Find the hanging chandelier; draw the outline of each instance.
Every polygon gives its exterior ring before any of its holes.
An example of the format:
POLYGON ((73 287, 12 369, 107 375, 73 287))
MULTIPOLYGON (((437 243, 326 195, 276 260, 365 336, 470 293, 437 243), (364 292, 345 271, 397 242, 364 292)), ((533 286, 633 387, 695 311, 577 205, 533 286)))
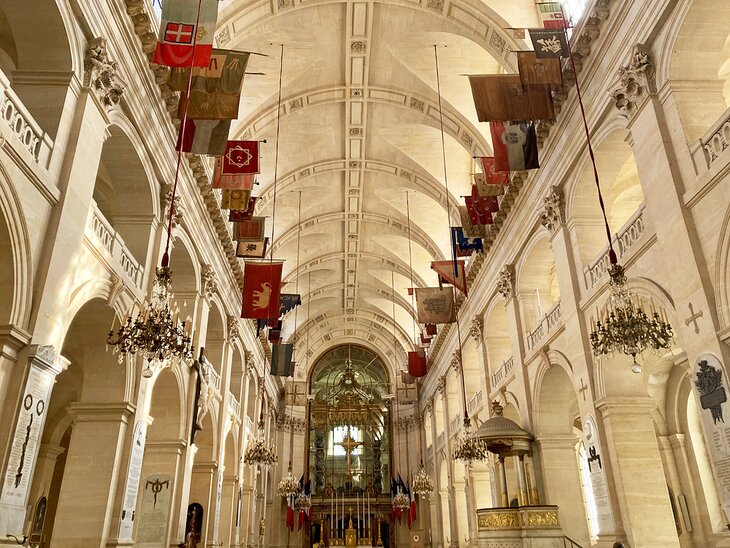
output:
POLYGON ((263 434, 264 427, 263 422, 259 422, 259 433, 257 437, 247 449, 244 456, 244 461, 246 464, 260 466, 270 466, 276 464, 278 461, 278 457, 276 454, 275 449, 267 444, 263 434))
POLYGON ((412 481, 412 489, 419 495, 426 497, 432 493, 434 489, 434 485, 433 481, 426 471, 422 462, 418 472, 412 481))
POLYGON ((456 460, 462 460, 469 465, 472 461, 485 459, 487 455, 487 447, 485 442, 475 436, 470 430, 470 421, 468 418, 464 420, 464 434, 457 439, 452 457, 456 460))
POLYGON ((282 478, 278 485, 277 490, 277 495, 286 498, 297 493, 299 489, 298 482, 293 476, 290 469, 286 476, 282 478))
POLYGON ((185 320, 179 321, 177 309, 172 310, 171 305, 174 295, 170 290, 171 284, 171 273, 169 267, 161 267, 156 269, 156 276, 149 302, 145 302, 134 320, 130 314, 117 332, 110 330, 106 343, 113 346, 113 353, 119 353, 119 363, 123 362, 125 357, 131 357, 142 353, 147 363, 142 375, 149 378, 153 373, 150 366, 154 363, 161 363, 167 361, 169 365, 190 361, 193 357, 190 330, 185 320))
POLYGON ((609 285, 611 294, 608 315, 604 321, 597 320, 594 329, 589 336, 595 356, 607 355, 617 352, 632 356, 633 360, 631 368, 634 373, 641 373, 641 365, 637 363, 636 356, 651 347, 656 350, 669 348, 673 332, 671 325, 660 318, 659 314, 655 312, 650 316, 635 301, 627 287, 627 279, 623 267, 613 263, 609 269, 610 279, 609 285))
POLYGON ((393 505, 395 509, 405 510, 409 508, 411 503, 410 502, 410 498, 405 494, 399 491, 393 498, 393 505))
POLYGON ((297 495, 294 505, 295 509, 299 512, 306 512, 310 509, 312 504, 310 496, 302 492, 297 495))

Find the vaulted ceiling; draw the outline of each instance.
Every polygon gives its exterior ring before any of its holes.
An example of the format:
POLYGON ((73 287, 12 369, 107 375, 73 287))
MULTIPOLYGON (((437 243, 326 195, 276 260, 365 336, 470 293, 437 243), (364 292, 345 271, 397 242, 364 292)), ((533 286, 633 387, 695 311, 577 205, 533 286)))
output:
POLYGON ((267 231, 274 224, 273 256, 284 260, 285 291, 302 293, 303 304, 284 319, 284 341, 296 337, 298 362, 308 346, 314 356, 339 343, 361 343, 392 357, 394 330, 400 350, 412 350, 415 312, 406 289, 411 285, 411 260, 414 286, 437 284, 430 261, 450 257, 449 222, 459 224, 455 205, 469 192, 474 165, 472 157, 491 151, 487 125, 478 123, 466 74, 515 72, 515 50, 530 48, 514 38, 508 28, 536 26, 537 16, 534 0, 388 0, 380 2, 325 0, 224 0, 220 5, 217 39, 219 47, 265 53, 251 58, 248 70, 265 74, 246 76, 240 113, 230 138, 264 139, 258 212, 269 217, 267 231), (447 200, 442 152, 434 46, 438 51, 449 195, 447 200), (281 45, 284 49, 277 180, 274 186, 278 91, 281 45), (410 231, 406 204, 410 207, 410 231), (298 235, 301 248, 297 261, 298 235), (298 204, 301 194, 301 224, 298 204))

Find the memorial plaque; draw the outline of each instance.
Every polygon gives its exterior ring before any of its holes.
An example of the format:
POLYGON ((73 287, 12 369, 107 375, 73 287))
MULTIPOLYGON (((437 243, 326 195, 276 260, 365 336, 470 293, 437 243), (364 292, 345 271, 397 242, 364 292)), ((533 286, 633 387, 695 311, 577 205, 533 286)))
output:
POLYGON ((0 530, 21 531, 24 523, 27 497, 38 451, 38 444, 45 420, 48 400, 52 390, 55 375, 31 365, 29 372, 12 441, 0 498, 0 530))
POLYGON ((588 415, 583 422, 584 445, 587 453, 587 467, 589 472, 596 511, 596 529, 598 534, 603 535, 614 532, 612 510, 605 472, 604 456, 601 449, 599 435, 594 418, 588 415))
POLYGON ((132 440, 129 465, 127 476, 124 499, 122 508, 118 540, 131 540, 134 526, 134 519, 145 448, 145 427, 143 421, 138 420, 135 425, 132 440))
POLYGON ((214 542, 218 542, 219 527, 220 509, 222 494, 223 474, 223 470, 219 468, 218 473, 217 484, 216 505, 214 515, 213 532, 213 536, 214 542))
POLYGON ((139 514, 137 518, 138 522, 137 536, 135 546, 140 547, 158 548, 165 545, 167 532, 169 527, 169 519, 172 496, 172 476, 165 474, 152 474, 145 477, 141 489, 141 500, 139 514))
POLYGON ((692 378, 692 384, 698 406, 699 416, 718 494, 725 515, 730 519, 730 426, 726 425, 725 420, 730 413, 727 400, 726 372, 723 366, 717 357, 711 354, 702 354, 697 360, 694 367, 692 378))

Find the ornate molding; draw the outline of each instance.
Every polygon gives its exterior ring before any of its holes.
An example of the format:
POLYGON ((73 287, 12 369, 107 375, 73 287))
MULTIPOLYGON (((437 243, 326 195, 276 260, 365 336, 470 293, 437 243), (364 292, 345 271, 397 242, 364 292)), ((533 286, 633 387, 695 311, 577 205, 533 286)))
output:
POLYGON ((635 44, 632 50, 631 60, 628 66, 620 67, 618 73, 621 84, 610 94, 615 103, 615 107, 626 117, 631 120, 640 106, 647 100, 649 96, 656 93, 656 72, 654 64, 647 49, 641 44, 635 44))
POLYGON ((125 89, 117 75, 118 63, 109 58, 106 38, 98 37, 90 41, 86 51, 84 63, 84 85, 92 90, 104 106, 108 108, 118 105, 125 89))
MULTIPOLYGON (((170 203, 172 195, 172 188, 170 184, 165 183, 162 187, 162 191, 160 195, 161 210, 163 214, 163 224, 166 224, 169 215, 170 203)), ((172 227, 174 228, 182 223, 184 213, 184 209, 181 204, 180 196, 179 195, 174 198, 174 201, 172 223, 172 227)))
POLYGON ((231 340, 240 337, 239 318, 233 315, 227 315, 227 327, 228 339, 231 340))
POLYGON ((474 317, 472 320, 470 325, 469 334, 477 343, 481 342, 483 333, 484 322, 483 319, 474 317))
POLYGON ((218 288, 217 275, 212 265, 204 263, 201 274, 201 290, 207 298, 211 298, 218 288))
POLYGON ((280 416, 277 420, 277 426, 280 430, 284 429, 291 430, 297 432, 305 432, 307 424, 306 420, 301 418, 286 415, 284 416, 280 416))
POLYGON ((515 271, 513 265, 506 265, 498 275, 497 284, 497 290, 505 299, 509 299, 514 295, 515 281, 515 271))
POLYGON ((540 215, 540 221, 543 227, 552 232, 561 226, 565 220, 565 203, 562 191, 557 187, 553 186, 549 194, 543 198, 543 209, 540 215))
POLYGON ((461 374, 461 368, 460 349, 454 349, 452 353, 450 360, 450 366, 457 374, 461 374))

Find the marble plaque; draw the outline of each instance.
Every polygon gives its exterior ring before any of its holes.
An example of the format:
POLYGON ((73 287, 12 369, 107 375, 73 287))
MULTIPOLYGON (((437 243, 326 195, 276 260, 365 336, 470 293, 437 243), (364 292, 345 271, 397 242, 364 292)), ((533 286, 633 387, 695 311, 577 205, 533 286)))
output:
POLYGON ((698 407, 699 416, 709 457, 711 462, 714 479, 721 505, 726 515, 730 520, 730 425, 725 423, 730 417, 730 407, 728 400, 726 373, 722 363, 713 354, 701 354, 695 363, 691 380, 698 407))
POLYGON ((131 540, 134 526, 134 518, 144 455, 145 443, 145 429, 143 421, 138 420, 135 425, 132 440, 129 465, 125 487, 125 493, 122 509, 118 540, 131 540))
POLYGON ((24 509, 38 451, 38 443, 45 419, 48 401, 51 393, 54 380, 54 376, 31 365, 26 383, 24 394, 20 407, 3 484, 3 488, 0 502, 4 505, 18 506, 24 509))
POLYGON ((613 517, 605 471, 604 455, 601 449, 600 441, 595 419, 589 415, 583 422, 584 445, 586 450, 587 462, 583 464, 588 467, 596 512, 596 529, 599 535, 603 535, 614 532, 613 517))
POLYGON ((139 547, 158 548, 165 545, 167 532, 169 528, 170 509, 172 497, 173 478, 166 474, 151 474, 144 478, 141 488, 141 499, 139 515, 136 519, 138 523, 137 534, 135 546, 139 547))

